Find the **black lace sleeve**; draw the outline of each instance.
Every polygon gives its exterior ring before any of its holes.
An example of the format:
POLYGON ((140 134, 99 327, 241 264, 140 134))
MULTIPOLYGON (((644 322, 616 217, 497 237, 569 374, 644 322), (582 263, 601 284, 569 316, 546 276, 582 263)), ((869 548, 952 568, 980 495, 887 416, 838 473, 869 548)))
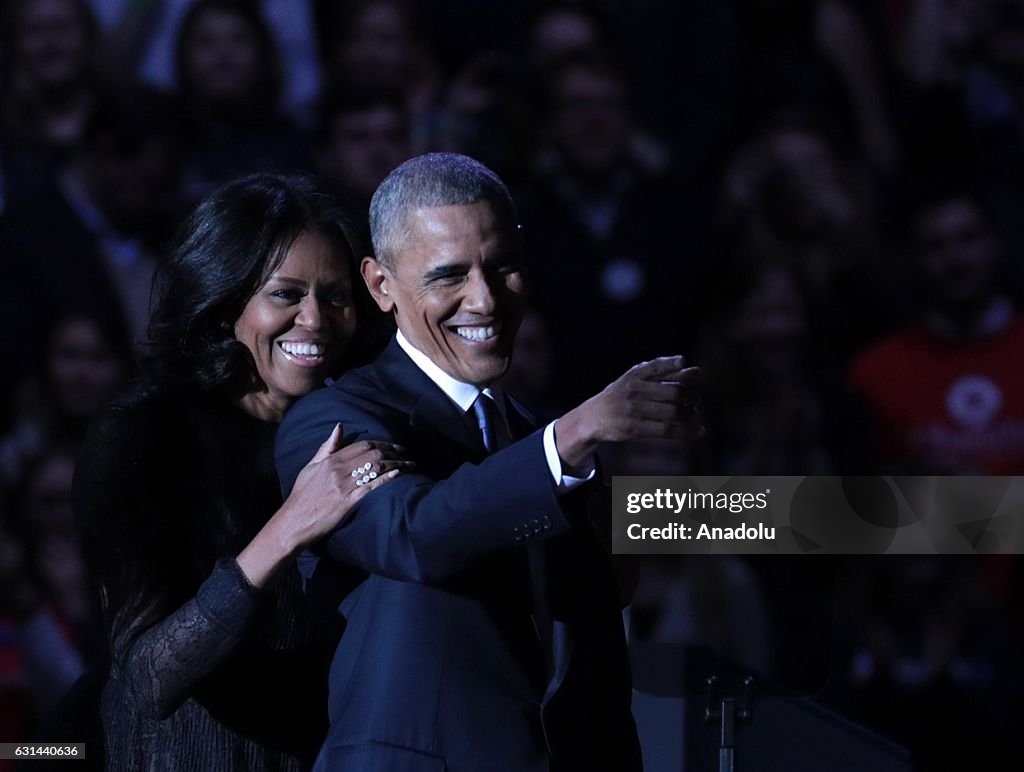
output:
POLYGON ((190 543, 198 536, 190 531, 188 514, 178 510, 186 504, 174 492, 179 479, 174 455, 188 450, 173 441, 158 413, 137 408, 109 408, 89 432, 76 470, 75 499, 90 571, 98 588, 111 648, 113 674, 123 679, 137 704, 132 706, 145 717, 165 718, 190 696, 193 687, 235 648, 257 604, 257 591, 249 585, 234 560, 221 560, 201 584, 194 577, 194 562, 190 560, 190 543))

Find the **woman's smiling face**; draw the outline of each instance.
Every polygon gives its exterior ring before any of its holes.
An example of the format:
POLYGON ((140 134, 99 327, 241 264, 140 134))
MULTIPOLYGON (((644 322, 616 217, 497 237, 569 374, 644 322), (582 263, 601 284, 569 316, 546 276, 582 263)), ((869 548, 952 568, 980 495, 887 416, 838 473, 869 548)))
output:
POLYGON ((353 296, 351 258, 341 236, 332 237, 320 231, 305 231, 293 242, 281 264, 249 300, 234 325, 234 335, 251 351, 261 384, 241 399, 241 407, 260 419, 278 421, 294 401, 322 385, 325 378, 336 370, 355 332, 357 319, 353 296))

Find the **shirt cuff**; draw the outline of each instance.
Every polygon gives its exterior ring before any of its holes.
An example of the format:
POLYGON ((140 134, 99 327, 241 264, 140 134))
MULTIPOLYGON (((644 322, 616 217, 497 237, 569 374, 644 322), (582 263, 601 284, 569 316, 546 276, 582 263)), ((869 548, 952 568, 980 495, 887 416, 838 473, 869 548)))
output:
POLYGON ((570 491, 595 477, 596 473, 596 464, 591 456, 578 471, 584 474, 584 476, 576 476, 563 474, 563 465, 557 451, 554 434, 554 420, 546 426, 543 436, 543 442, 546 459, 558 492, 562 493, 570 491))

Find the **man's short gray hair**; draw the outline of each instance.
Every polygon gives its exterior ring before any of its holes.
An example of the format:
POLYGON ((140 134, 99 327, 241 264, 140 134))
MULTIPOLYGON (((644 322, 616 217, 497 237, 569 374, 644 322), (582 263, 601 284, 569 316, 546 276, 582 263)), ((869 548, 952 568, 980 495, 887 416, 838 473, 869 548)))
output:
POLYGON ((507 187, 495 173, 483 164, 467 156, 453 153, 430 153, 412 158, 393 170, 378 187, 371 200, 369 218, 372 243, 376 259, 385 266, 393 269, 396 256, 409 237, 408 214, 415 209, 472 204, 482 201, 490 203, 499 219, 508 221, 509 227, 515 227, 517 220, 516 211, 507 187))

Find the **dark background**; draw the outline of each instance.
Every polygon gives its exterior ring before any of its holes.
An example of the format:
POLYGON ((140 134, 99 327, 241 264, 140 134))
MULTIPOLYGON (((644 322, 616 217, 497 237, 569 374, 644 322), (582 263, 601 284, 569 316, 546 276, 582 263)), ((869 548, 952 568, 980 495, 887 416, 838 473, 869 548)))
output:
MULTIPOLYGON (((507 386, 542 417, 555 417, 641 359, 680 351, 707 372, 706 439, 691 443, 646 443, 606 454, 607 470, 619 474, 1023 474, 1024 463, 1024 329, 1017 314, 1024 271, 1024 2, 1014 0, 645 0, 585 3, 206 0, 181 31, 185 0, 4 0, 0 25, 0 739, 24 739, 75 677, 102 659, 68 503, 76 446, 91 414, 130 381, 146 322, 149 280, 185 211, 218 184, 244 172, 307 169, 325 176, 361 217, 379 179, 406 157, 431 150, 463 151, 487 163, 509 182, 524 226, 533 300, 507 386), (33 671, 15 595, 27 580, 42 589, 58 631, 48 644, 63 666, 33 671)), ((971 769, 1010 753, 1020 763, 1022 572, 1018 556, 644 559, 630 621, 634 640, 711 646, 720 656, 819 695, 827 705, 909 747, 919 770, 971 769)))

